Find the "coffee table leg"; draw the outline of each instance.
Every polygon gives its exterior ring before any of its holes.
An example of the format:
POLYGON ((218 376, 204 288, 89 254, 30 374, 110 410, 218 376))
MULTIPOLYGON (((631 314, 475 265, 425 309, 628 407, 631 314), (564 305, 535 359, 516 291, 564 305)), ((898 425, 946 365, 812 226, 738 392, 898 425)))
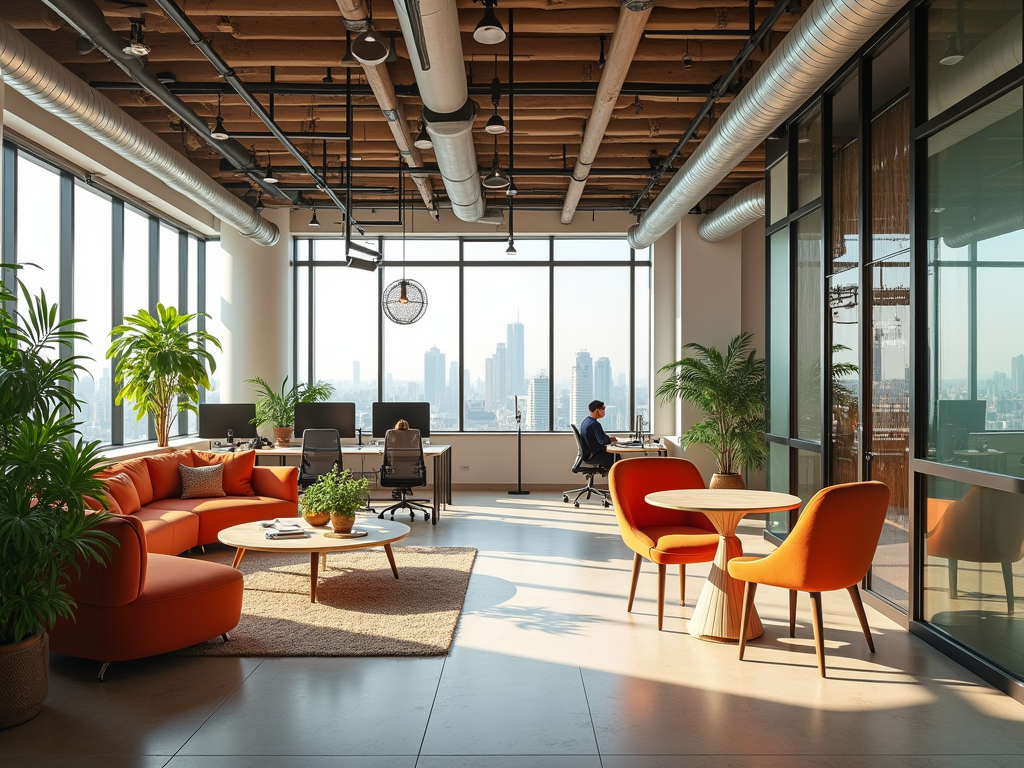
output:
POLYGON ((236 549, 232 564, 232 567, 237 569, 244 556, 245 552, 244 548, 240 547, 236 549))
POLYGON ((383 545, 394 575, 397 580, 399 578, 397 568, 394 557, 390 542, 383 545))
POLYGON ((310 597, 311 603, 316 603, 316 598, 318 575, 318 570, 320 554, 319 552, 310 552, 310 576, 311 580, 310 585, 310 597))

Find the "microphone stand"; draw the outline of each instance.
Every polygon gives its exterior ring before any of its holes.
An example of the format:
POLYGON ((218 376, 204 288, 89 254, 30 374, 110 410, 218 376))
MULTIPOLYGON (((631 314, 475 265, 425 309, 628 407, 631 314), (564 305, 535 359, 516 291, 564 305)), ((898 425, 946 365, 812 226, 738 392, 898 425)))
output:
POLYGON ((508 495, 529 495, 530 491, 522 489, 522 467, 521 434, 521 412, 518 406, 518 395, 515 398, 515 417, 517 425, 517 455, 518 474, 517 489, 508 491, 508 495))

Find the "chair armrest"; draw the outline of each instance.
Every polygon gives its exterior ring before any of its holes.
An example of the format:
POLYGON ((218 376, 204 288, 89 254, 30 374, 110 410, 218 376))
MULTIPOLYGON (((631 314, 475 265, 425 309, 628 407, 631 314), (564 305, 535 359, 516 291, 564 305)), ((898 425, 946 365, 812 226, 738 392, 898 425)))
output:
POLYGON ((254 492, 259 495, 298 503, 298 467, 294 466, 284 467, 255 467, 251 478, 251 482, 254 492))

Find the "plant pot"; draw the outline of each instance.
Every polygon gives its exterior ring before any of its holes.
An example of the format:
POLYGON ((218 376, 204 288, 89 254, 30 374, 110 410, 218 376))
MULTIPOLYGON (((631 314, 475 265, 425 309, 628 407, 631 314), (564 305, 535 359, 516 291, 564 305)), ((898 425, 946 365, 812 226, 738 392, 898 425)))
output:
POLYGON ((745 485, 742 475, 735 473, 714 473, 708 488, 715 489, 727 489, 740 490, 745 489, 745 485))
POLYGON ((293 427, 274 427, 273 430, 275 444, 279 446, 286 446, 290 444, 293 432, 293 427))
POLYGON ((354 524, 355 518, 355 514, 342 514, 332 513, 329 517, 335 533, 350 533, 354 524))
POLYGON ((19 643, 0 646, 0 730, 28 721, 39 712, 48 693, 48 635, 40 629, 34 636, 19 643))
POLYGON ((312 526, 326 526, 331 520, 331 516, 329 512, 317 512, 315 513, 309 513, 303 514, 303 519, 312 526))

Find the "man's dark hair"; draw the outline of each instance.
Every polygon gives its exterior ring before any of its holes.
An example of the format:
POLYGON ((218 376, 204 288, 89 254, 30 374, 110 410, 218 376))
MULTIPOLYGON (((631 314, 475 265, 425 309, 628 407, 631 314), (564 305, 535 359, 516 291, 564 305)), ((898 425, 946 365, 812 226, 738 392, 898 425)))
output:
POLYGON ((589 403, 588 408, 589 411, 592 412, 598 409, 605 407, 605 403, 599 400, 594 400, 589 403))

